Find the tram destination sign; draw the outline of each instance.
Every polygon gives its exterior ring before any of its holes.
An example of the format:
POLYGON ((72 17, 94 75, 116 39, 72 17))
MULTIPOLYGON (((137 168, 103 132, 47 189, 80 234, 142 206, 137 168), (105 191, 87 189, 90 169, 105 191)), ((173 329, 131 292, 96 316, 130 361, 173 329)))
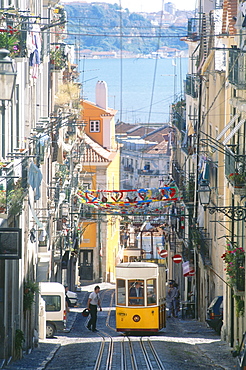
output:
POLYGON ((21 257, 21 229, 17 228, 1 228, 0 231, 0 259, 20 259, 21 257))

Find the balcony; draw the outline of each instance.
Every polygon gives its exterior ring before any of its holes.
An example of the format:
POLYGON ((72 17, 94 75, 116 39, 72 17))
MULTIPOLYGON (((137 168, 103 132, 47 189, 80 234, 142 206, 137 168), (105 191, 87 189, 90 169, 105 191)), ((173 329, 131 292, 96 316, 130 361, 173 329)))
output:
POLYGON ((229 148, 226 148, 225 155, 225 175, 228 181, 230 191, 235 195, 246 195, 246 156, 244 155, 237 155, 232 152, 229 148))
POLYGON ((131 166, 124 166, 124 171, 131 173, 135 172, 134 171, 134 168, 131 166))
POLYGON ((50 51, 50 60, 51 70, 54 71, 60 71, 66 67, 67 65, 67 59, 64 53, 64 48, 62 47, 57 46, 56 48, 50 51))
POLYGON ((173 109, 172 117, 172 121, 173 125, 175 125, 182 134, 183 135, 182 140, 183 141, 185 135, 186 127, 186 122, 185 118, 183 118, 181 114, 173 109))
POLYGON ((183 187, 185 176, 184 172, 181 168, 178 162, 176 160, 172 165, 172 176, 176 184, 180 190, 184 188, 183 187))
POLYGON ((16 216, 22 212, 23 202, 25 196, 27 191, 28 186, 27 181, 27 157, 18 163, 20 164, 14 166, 13 162, 10 162, 7 166, 0 169, 0 218, 7 218, 12 215, 12 216, 16 216), (18 174, 21 175, 23 176, 19 178, 18 174))
POLYGON ((199 18, 192 18, 188 19, 187 37, 192 41, 198 41, 200 39, 199 32, 199 18))
POLYGON ((193 203, 194 201, 195 183, 195 178, 194 174, 189 174, 189 178, 186 181, 184 185, 183 194, 183 199, 184 203, 193 203))
POLYGON ((193 98, 197 98, 198 97, 199 85, 200 84, 199 77, 197 74, 188 74, 186 75, 185 86, 185 93, 193 98))
POLYGON ((136 172, 140 175, 159 175, 159 172, 161 171, 157 170, 143 169, 144 170, 139 170, 136 172))
POLYGON ((194 247, 196 248, 198 252, 201 256, 204 264, 209 264, 210 260, 210 258, 211 238, 209 238, 209 235, 204 228, 200 227, 193 227, 195 228, 191 228, 191 238, 193 246, 194 247))
POLYGON ((239 49, 233 48, 229 51, 229 74, 228 78, 229 82, 237 88, 242 90, 246 89, 246 52, 239 49))

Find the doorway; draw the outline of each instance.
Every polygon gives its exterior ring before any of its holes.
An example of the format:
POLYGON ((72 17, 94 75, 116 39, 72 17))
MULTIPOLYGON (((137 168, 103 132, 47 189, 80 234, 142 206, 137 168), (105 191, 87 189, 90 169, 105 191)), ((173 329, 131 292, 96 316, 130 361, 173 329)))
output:
POLYGON ((79 262, 79 271, 80 279, 83 280, 93 280, 93 250, 82 250, 80 251, 79 262))

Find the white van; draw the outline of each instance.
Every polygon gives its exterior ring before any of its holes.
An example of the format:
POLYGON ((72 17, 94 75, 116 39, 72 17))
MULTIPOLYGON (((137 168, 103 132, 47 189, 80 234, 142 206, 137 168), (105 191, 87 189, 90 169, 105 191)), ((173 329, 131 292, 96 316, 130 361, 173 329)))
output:
POLYGON ((63 330, 66 326, 66 316, 65 293, 65 289, 63 285, 57 282, 40 282, 40 294, 45 302, 46 320, 46 338, 52 338, 57 330, 63 330))

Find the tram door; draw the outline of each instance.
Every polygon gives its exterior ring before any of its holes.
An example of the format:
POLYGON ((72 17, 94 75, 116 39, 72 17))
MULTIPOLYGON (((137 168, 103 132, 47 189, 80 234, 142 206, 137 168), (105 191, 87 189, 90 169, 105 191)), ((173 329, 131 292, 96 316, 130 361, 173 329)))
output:
POLYGON ((79 271, 80 279, 83 280, 93 280, 93 250, 81 250, 80 252, 79 267, 79 271))

